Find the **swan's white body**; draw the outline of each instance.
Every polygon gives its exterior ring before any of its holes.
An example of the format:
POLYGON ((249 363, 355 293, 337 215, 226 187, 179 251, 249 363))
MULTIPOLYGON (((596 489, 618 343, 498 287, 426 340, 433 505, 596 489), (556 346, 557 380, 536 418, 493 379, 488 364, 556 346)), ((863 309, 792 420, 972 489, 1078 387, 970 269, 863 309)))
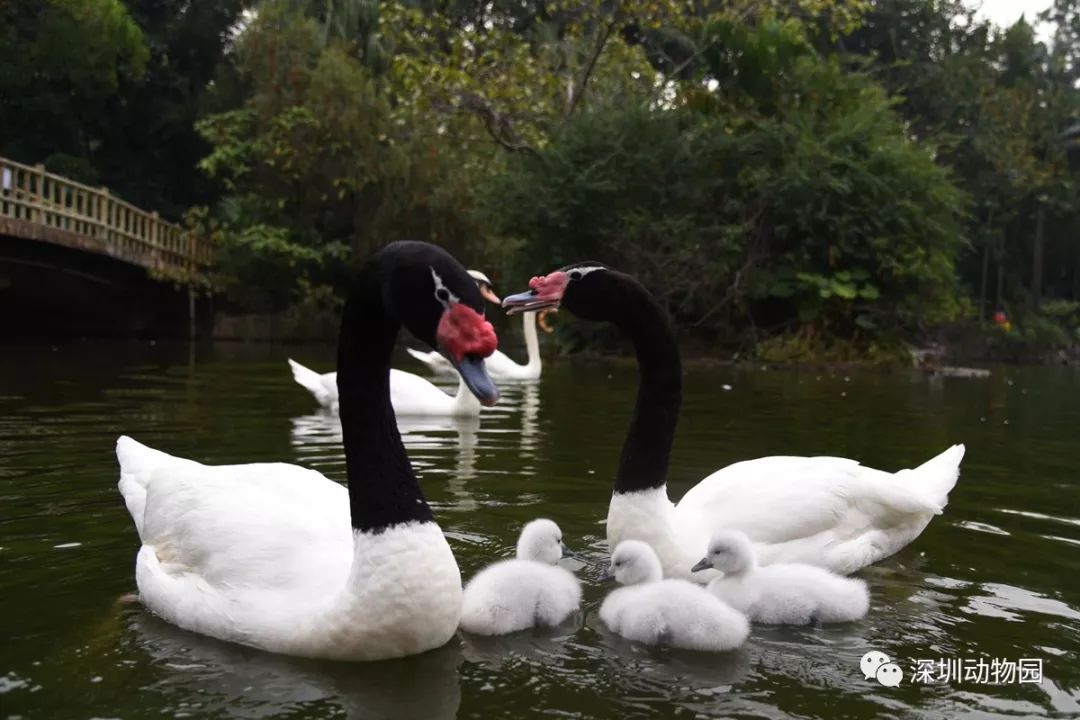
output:
MULTIPOLYGON (((514 361, 504 353, 497 350, 489 357, 484 360, 490 377, 497 379, 522 380, 535 380, 541 376, 542 363, 539 348, 536 317, 538 313, 526 312, 523 316, 523 328, 527 352, 527 363, 523 365, 514 361)), ((447 374, 455 372, 453 366, 436 351, 425 352, 408 349, 409 354, 429 367, 433 371, 447 374)))
MULTIPOLYGON (((481 404, 469 390, 460 376, 457 393, 451 396, 424 378, 412 373, 390 369, 390 389, 391 403, 396 415, 414 415, 468 417, 475 417, 480 414, 481 404)), ((299 384, 309 390, 321 406, 336 412, 338 408, 337 372, 319 374, 289 358, 294 380, 299 384)))
POLYGON ((551 520, 539 519, 526 525, 519 541, 516 559, 498 562, 484 569, 471 579, 464 590, 461 625, 464 631, 484 635, 500 635, 527 629, 536 626, 555 626, 561 624, 578 608, 581 598, 580 584, 572 573, 556 565, 562 553, 561 532, 551 520))
POLYGON ((121 436, 115 448, 121 468, 119 487, 143 544, 136 561, 136 577, 141 601, 157 615, 185 629, 277 653, 343 660, 372 660, 412 655, 445 644, 455 634, 461 609, 461 582, 457 563, 439 527, 434 522, 398 524, 376 534, 355 531, 350 524, 350 503, 346 489, 317 472, 281 462, 211 467, 163 453, 121 436))
POLYGON ((752 544, 744 533, 734 530, 721 530, 711 538, 706 555, 694 569, 711 567, 724 573, 723 577, 712 580, 706 589, 735 609, 746 614, 751 621, 769 624, 792 624, 803 625, 813 623, 848 622, 864 617, 869 609, 869 591, 863 581, 834 574, 823 568, 807 564, 779 563, 763 567, 758 565, 752 544))
MULTIPOLYGON (((634 492, 614 493, 609 508, 606 533, 610 548, 627 539, 641 540, 651 545, 660 557, 665 577, 689 578, 691 567, 704 555, 712 532, 720 528, 741 530, 751 539, 761 565, 781 562, 814 564, 845 575, 889 556, 917 538, 935 514, 941 514, 957 479, 965 448, 957 444, 917 468, 890 473, 866 467, 851 459, 827 457, 768 457, 736 463, 713 473, 687 492, 677 505, 668 500, 666 486, 634 492)), ((718 574, 710 571, 693 575, 695 580, 707 582, 718 574)))
POLYGON ((662 579, 659 559, 647 544, 631 541, 616 546, 612 558, 615 579, 627 585, 611 592, 604 601, 598 615, 610 630, 628 639, 651 645, 661 645, 699 651, 726 651, 741 645, 749 635, 749 623, 745 617, 699 585, 680 579, 662 579))
POLYGON ((766 624, 787 624, 804 625, 814 622, 829 623, 854 621, 865 616, 869 607, 869 594, 865 583, 860 580, 839 576, 820 567, 803 564, 782 563, 757 568, 745 574, 716 578, 709 583, 707 590, 735 609, 746 614, 751 621, 766 624))

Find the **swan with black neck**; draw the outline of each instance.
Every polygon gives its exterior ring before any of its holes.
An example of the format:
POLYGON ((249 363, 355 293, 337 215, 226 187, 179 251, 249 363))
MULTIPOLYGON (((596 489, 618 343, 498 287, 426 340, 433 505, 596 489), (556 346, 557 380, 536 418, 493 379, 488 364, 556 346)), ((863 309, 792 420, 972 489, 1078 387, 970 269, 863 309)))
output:
POLYGON ((493 351, 498 340, 484 317, 483 298, 461 265, 445 251, 425 243, 398 242, 374 254, 361 269, 344 308, 338 352, 338 387, 348 489, 312 470, 284 463, 210 466, 165 454, 122 436, 116 444, 121 470, 119 486, 141 541, 135 572, 141 601, 161 618, 191 631, 277 653, 343 660, 375 660, 416 654, 445 644, 454 635, 460 619, 462 592, 458 565, 423 495, 401 441, 390 402, 388 364, 400 326, 447 355, 481 403, 493 404, 499 395, 485 371, 483 358, 493 351))
MULTIPOLYGON (((691 567, 705 554, 711 533, 719 529, 742 530, 751 540, 760 563, 793 562, 816 564, 845 575, 889 556, 913 541, 944 507, 957 478, 965 446, 957 444, 917 468, 889 474, 844 458, 776 456, 738 462, 715 472, 690 489, 676 505, 669 500, 666 484, 669 458, 682 398, 682 373, 679 349, 665 313, 654 298, 635 278, 597 262, 581 262, 530 280, 530 290, 504 298, 503 304, 511 313, 562 308, 585 320, 610 322, 632 341, 637 355, 640 377, 634 412, 621 454, 606 524, 609 548, 631 538, 649 543, 660 557, 665 576, 689 578, 691 567)), ((694 579, 705 582, 716 576, 714 570, 695 574, 694 579)))

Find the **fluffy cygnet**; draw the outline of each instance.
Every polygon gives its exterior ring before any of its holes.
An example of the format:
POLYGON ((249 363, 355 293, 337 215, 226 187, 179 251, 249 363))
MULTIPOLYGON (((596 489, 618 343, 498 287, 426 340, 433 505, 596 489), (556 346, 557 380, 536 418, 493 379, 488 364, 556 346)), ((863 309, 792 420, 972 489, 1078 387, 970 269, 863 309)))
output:
POLYGON ((809 624, 853 621, 865 616, 869 607, 869 594, 865 583, 860 580, 839 576, 823 568, 806 564, 775 564, 758 566, 754 549, 748 537, 743 532, 731 530, 716 533, 710 541, 706 556, 692 568, 694 572, 710 568, 722 571, 725 575, 711 581, 707 587, 708 591, 749 617, 751 621, 767 624, 809 624))
POLYGON ((494 563, 476 574, 465 587, 460 627, 467 632, 483 635, 500 635, 538 626, 554 626, 561 623, 579 607, 581 596, 580 584, 572 573, 556 565, 565 550, 560 529, 552 520, 536 519, 525 526, 518 541, 516 559, 494 563))
POLYGON ((664 579, 660 559, 648 544, 634 540, 620 542, 612 554, 609 575, 624 586, 611 592, 601 606, 599 618, 614 632, 628 639, 648 644, 703 651, 726 651, 741 645, 749 634, 749 625, 746 618, 700 586, 682 579, 664 579))

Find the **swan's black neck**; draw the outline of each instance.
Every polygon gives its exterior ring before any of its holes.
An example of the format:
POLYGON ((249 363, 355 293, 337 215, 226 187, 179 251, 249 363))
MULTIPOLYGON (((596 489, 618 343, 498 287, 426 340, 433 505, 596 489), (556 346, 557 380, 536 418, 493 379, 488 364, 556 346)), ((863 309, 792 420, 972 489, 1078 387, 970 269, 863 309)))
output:
POLYGON ((433 517, 422 493, 401 440, 390 399, 389 376, 391 356, 400 324, 391 317, 384 305, 378 274, 370 264, 361 272, 355 289, 344 305, 338 352, 338 371, 339 409, 347 467, 348 487, 352 525, 357 530, 377 533, 394 525, 414 521, 431 521, 433 517))
POLYGON ((613 304, 611 321, 632 340, 637 356, 640 376, 636 404, 621 455, 614 487, 616 494, 661 487, 665 484, 670 454, 682 399, 682 374, 680 354, 666 314, 649 292, 634 279, 620 274, 612 274, 619 286, 619 302, 613 304))

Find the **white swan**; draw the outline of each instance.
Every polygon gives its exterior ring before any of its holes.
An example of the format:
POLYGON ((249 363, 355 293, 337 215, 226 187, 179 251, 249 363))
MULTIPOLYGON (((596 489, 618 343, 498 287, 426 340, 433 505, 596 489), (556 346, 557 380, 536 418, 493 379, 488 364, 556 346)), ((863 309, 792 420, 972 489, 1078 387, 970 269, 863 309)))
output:
POLYGON ((154 450, 123 436, 116 442, 121 471, 119 486, 142 543, 135 566, 140 601, 164 619, 190 631, 279 653, 344 660, 372 660, 410 655, 443 645, 454 635, 461 616, 461 581, 457 563, 423 496, 401 442, 390 405, 388 363, 400 322, 421 340, 454 356, 473 392, 489 405, 498 397, 480 359, 492 351, 497 339, 483 316, 483 300, 462 267, 444 251, 424 243, 391 244, 367 260, 344 309, 338 355, 341 421, 348 489, 311 470, 281 462, 211 467, 154 450))
MULTIPOLYGON (((609 548, 631 538, 648 542, 658 554, 666 576, 689 577, 689 569, 704 554, 711 533, 717 528, 740 529, 753 540, 760 563, 799 562, 819 565, 845 575, 895 553, 918 536, 934 516, 942 512, 958 476, 964 445, 956 445, 912 470, 888 473, 861 466, 856 460, 828 457, 768 457, 740 462, 717 471, 690 489, 676 505, 667 498, 666 479, 670 452, 681 401, 681 364, 678 347, 663 309, 636 279, 595 262, 575 264, 531 281, 529 291, 505 298, 503 304, 513 312, 561 307, 587 320, 612 322, 634 341, 641 377, 633 418, 624 444, 606 522, 609 548)), ((704 583, 717 573, 701 573, 704 583)))
POLYGON ((467 632, 483 635, 501 635, 537 626, 555 626, 561 624, 578 608, 581 598, 580 584, 574 575, 556 564, 563 555, 562 532, 555 523, 546 519, 536 519, 525 526, 518 541, 516 559, 499 562, 485 568, 472 578, 464 589, 461 628, 467 632))
POLYGON ((767 624, 798 624, 847 622, 863 618, 869 609, 869 594, 866 584, 861 580, 839 576, 820 567, 806 564, 780 563, 762 567, 758 566, 752 544, 745 534, 738 531, 720 531, 713 535, 704 558, 692 568, 694 572, 711 568, 724 572, 723 576, 712 580, 706 589, 735 609, 746 614, 751 621, 767 624))
POLYGON ((700 651, 726 651, 741 645, 749 635, 749 623, 745 617, 699 585, 680 579, 664 579, 659 559, 651 547, 643 542, 628 540, 619 544, 613 552, 608 575, 624 586, 609 594, 600 608, 599 617, 610 630, 628 639, 652 645, 661 645, 700 651))
MULTIPOLYGON (((450 395, 423 377, 396 369, 390 369, 390 396, 394 412, 398 415, 473 417, 480 415, 481 404, 469 390, 464 380, 459 377, 458 389, 454 395, 450 395)), ((320 374, 289 358, 288 360, 295 381, 310 391, 320 405, 334 412, 338 410, 337 372, 320 374)))
MULTIPOLYGON (((497 349, 486 361, 486 366, 491 377, 497 379, 520 380, 534 380, 540 378, 542 367, 537 329, 538 320, 537 313, 525 312, 522 321, 527 353, 527 362, 522 366, 497 349)), ((436 352, 423 352, 408 348, 408 353, 435 372, 444 373, 454 372, 448 361, 436 352)), ((476 281, 484 297, 496 304, 501 302, 494 293, 493 286, 485 274, 471 269, 469 273, 476 281)))

